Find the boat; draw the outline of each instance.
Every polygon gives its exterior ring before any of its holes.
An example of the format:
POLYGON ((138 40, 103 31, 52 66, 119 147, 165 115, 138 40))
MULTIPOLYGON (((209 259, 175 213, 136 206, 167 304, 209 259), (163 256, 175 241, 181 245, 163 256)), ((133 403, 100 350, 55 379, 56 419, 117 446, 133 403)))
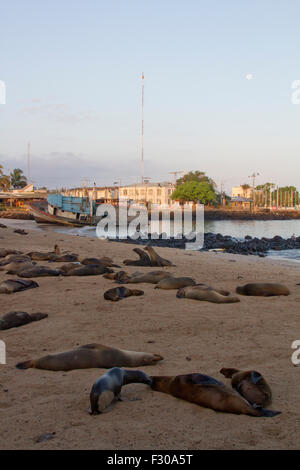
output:
POLYGON ((81 197, 65 196, 61 194, 49 194, 46 200, 38 201, 34 201, 28 205, 31 213, 37 223, 51 223, 63 225, 68 225, 78 227, 88 225, 95 225, 99 221, 96 218, 96 202, 88 197, 81 197))

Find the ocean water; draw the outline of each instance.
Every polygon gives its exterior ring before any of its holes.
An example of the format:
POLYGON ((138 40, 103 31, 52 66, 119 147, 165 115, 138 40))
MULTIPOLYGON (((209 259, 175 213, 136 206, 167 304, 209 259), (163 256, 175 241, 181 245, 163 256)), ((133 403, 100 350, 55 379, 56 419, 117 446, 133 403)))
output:
MULTIPOLYGON (((264 237, 271 238, 276 235, 280 235, 284 238, 288 238, 293 235, 297 237, 300 236, 300 220, 289 220, 247 221, 228 220, 224 221, 206 221, 204 228, 205 232, 220 233, 223 235, 229 235, 239 239, 243 238, 247 235, 254 237, 260 238, 264 237)), ((59 233, 66 233, 70 235, 77 236, 96 237, 96 229, 94 226, 74 227, 61 226, 52 224, 38 224, 34 221, 26 220, 0 219, 0 222, 11 227, 27 229, 32 229, 44 232, 51 231, 59 233)), ((271 251, 267 255, 273 258, 288 259, 300 261, 300 249, 295 250, 271 251)), ((171 230, 177 233, 181 231, 181 226, 173 226, 171 230)), ((159 225, 153 230, 159 232, 159 225)))

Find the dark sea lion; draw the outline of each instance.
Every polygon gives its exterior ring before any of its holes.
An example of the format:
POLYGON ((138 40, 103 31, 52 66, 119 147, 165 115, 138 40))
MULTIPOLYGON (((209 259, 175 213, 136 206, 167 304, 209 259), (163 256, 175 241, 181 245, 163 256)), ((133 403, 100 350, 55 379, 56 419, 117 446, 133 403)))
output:
POLYGON ((123 261, 123 264, 127 265, 138 266, 152 266, 152 264, 149 256, 144 251, 139 248, 134 248, 133 251, 138 254, 139 258, 138 260, 129 260, 127 259, 123 261))
POLYGON ((29 233, 25 231, 26 230, 20 229, 15 229, 14 232, 15 233, 23 235, 27 235, 29 233))
POLYGON ((31 280, 17 279, 11 279, 13 280, 9 280, 3 281, 0 285, 0 294, 9 294, 29 289, 39 287, 39 286, 36 282, 31 280))
POLYGON ((138 370, 126 370, 115 367, 106 372, 105 374, 101 375, 93 385, 90 394, 91 414, 98 414, 104 411, 111 403, 115 399, 122 401, 120 395, 122 386, 132 383, 141 383, 151 385, 152 383, 151 379, 143 372, 138 370))
POLYGON ((0 228, 7 228, 7 226, 1 223, 0 224, 0 228))
POLYGON ((133 367, 151 365, 155 364, 164 358, 160 355, 143 352, 138 352, 119 349, 114 348, 99 344, 87 344, 65 352, 42 357, 36 360, 30 360, 18 363, 16 367, 20 369, 35 368, 56 371, 66 371, 76 369, 99 368, 124 367, 133 367))
POLYGON ((102 265, 77 265, 79 266, 74 266, 74 268, 72 269, 68 269, 66 272, 62 271, 63 275, 68 276, 83 276, 96 275, 100 275, 106 273, 112 273, 113 271, 109 268, 106 267, 102 265))
POLYGON ((282 284, 272 283, 250 283, 243 286, 239 286, 235 289, 238 294, 250 296, 277 296, 284 295, 286 296, 290 294, 289 290, 286 286, 282 284))
POLYGON ((54 251, 50 252, 36 252, 36 251, 28 253, 27 254, 32 260, 39 261, 43 261, 50 260, 52 255, 60 255, 60 249, 57 245, 54 246, 54 251))
POLYGON ((265 380, 262 375, 258 372, 253 370, 247 371, 242 371, 235 369, 222 368, 219 372, 228 378, 232 378, 231 383, 232 387, 241 395, 252 405, 264 407, 270 405, 272 401, 272 392, 270 387, 265 380))
POLYGON ((38 321, 48 317, 48 314, 41 313, 37 313, 29 314, 25 312, 9 312, 9 313, 0 317, 0 330, 4 330, 16 327, 22 326, 29 323, 34 321, 38 321))
POLYGON ((153 266, 157 266, 161 267, 166 266, 175 266, 172 262, 159 256, 155 251, 152 246, 148 245, 143 249, 148 252, 151 261, 151 265, 153 266))
POLYGON ((116 301, 118 301, 124 298, 132 296, 139 296, 144 294, 145 293, 141 290, 133 289, 129 289, 123 286, 118 287, 107 290, 104 294, 104 298, 107 300, 116 301))
POLYGON ((42 266, 36 265, 20 271, 19 274, 20 277, 25 278, 39 277, 58 276, 62 274, 62 272, 58 269, 51 269, 46 266, 42 266))
POLYGON ((203 301, 208 301, 214 303, 235 303, 240 302, 239 298, 227 295, 227 291, 218 290, 207 286, 197 284, 199 285, 185 287, 178 290, 176 296, 179 298, 186 298, 198 300, 203 301))
POLYGON ((149 283, 156 284, 162 280, 163 279, 169 278, 173 275, 171 273, 163 271, 151 271, 153 272, 145 273, 136 273, 132 274, 130 278, 125 282, 128 283, 149 283))
POLYGON ((237 414, 244 414, 259 417, 272 417, 280 414, 280 412, 266 409, 259 407, 256 408, 249 403, 236 391, 227 387, 222 383, 209 376, 196 373, 192 374, 164 377, 166 376, 152 376, 152 389, 169 394, 204 407, 210 408, 216 411, 220 411, 237 414))
POLYGON ((10 263, 12 262, 19 261, 31 261, 30 257, 20 254, 16 254, 14 255, 8 255, 3 258, 2 259, 0 262, 0 266, 5 266, 10 263))
POLYGON ((50 254, 48 260, 54 262, 73 262, 78 261, 78 255, 76 254, 71 254, 65 253, 67 254, 50 254))
POLYGON ((178 289, 184 287, 191 286, 196 284, 194 280, 192 278, 186 277, 177 277, 179 278, 172 277, 168 277, 161 280, 156 284, 155 289, 162 289, 166 290, 173 289, 178 289))

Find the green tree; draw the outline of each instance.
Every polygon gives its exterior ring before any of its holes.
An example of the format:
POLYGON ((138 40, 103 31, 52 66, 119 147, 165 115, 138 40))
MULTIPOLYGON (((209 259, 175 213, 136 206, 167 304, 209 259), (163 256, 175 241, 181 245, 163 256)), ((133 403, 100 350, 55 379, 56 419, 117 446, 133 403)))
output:
POLYGON ((199 171, 190 171, 176 181, 176 187, 184 183, 194 181, 196 182, 207 183, 212 186, 213 189, 216 190, 216 184, 212 179, 205 175, 205 172, 199 171))
POLYGON ((206 182, 188 181, 179 185, 175 190, 171 196, 171 199, 175 200, 184 201, 188 201, 199 202, 203 204, 212 204, 216 202, 216 194, 210 184, 206 182))
POLYGON ((18 169, 14 169, 10 174, 10 176, 11 186, 15 189, 20 189, 26 186, 27 184, 27 180, 25 176, 24 177, 23 172, 20 168, 16 168, 18 169))
POLYGON ((0 189, 3 191, 7 191, 9 190, 11 186, 10 182, 10 178, 9 176, 4 174, 3 169, 3 165, 0 165, 0 189))

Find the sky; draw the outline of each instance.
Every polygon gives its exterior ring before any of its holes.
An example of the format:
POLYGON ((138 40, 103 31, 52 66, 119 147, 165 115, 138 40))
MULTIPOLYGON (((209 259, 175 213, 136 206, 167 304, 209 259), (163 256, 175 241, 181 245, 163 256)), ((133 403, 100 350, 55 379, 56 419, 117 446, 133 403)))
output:
POLYGON ((0 80, 6 84, 6 104, 0 104, 0 162, 8 171, 19 166, 27 176, 27 142, 31 144, 31 179, 36 186, 54 188, 81 186, 81 177, 88 178, 89 184, 110 185, 117 181, 124 185, 141 181, 141 74, 145 73, 145 150, 145 176, 155 182, 173 180, 172 171, 203 170, 230 194, 232 186, 253 182, 249 177, 253 172, 258 173, 256 183, 272 182, 278 185, 293 185, 300 189, 300 81, 300 55, 300 0, 179 0, 44 0, 11 0, 1 4, 0 47, 0 80))

